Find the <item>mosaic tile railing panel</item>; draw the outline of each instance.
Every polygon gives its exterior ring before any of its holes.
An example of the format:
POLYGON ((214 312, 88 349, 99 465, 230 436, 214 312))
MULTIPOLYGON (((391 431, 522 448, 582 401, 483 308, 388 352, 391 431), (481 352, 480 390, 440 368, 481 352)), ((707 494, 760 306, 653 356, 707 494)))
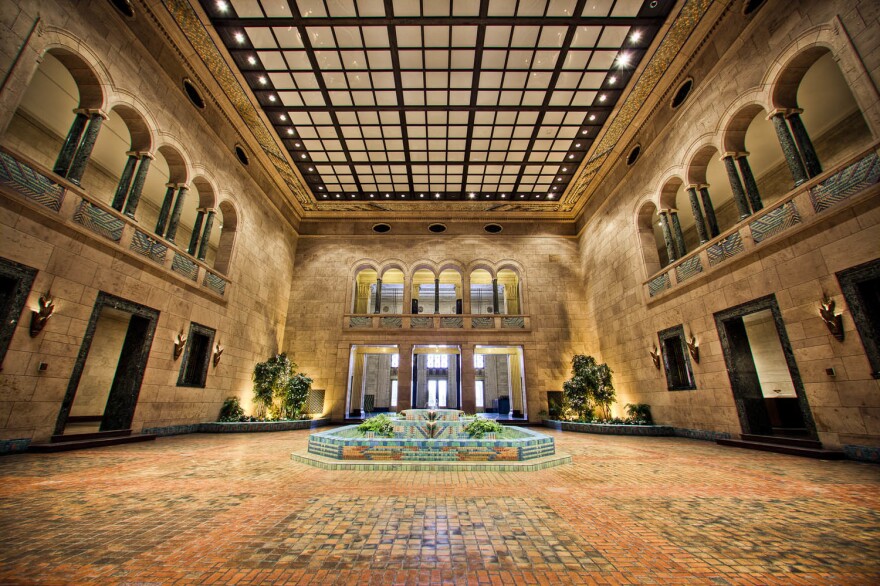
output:
POLYGON ((80 205, 73 217, 74 221, 90 230, 115 242, 119 242, 125 222, 89 202, 84 200, 80 205))
POLYGON ((224 295, 227 282, 225 279, 211 272, 207 272, 203 281, 203 285, 212 290, 220 295, 224 295))
POLYGON ((59 211, 64 196, 65 190, 62 186, 54 182, 50 178, 4 152, 0 152, 0 182, 8 186, 20 194, 54 211, 59 211))
POLYGON ((715 266, 715 265, 745 251, 739 232, 734 232, 727 237, 712 245, 707 250, 710 266, 715 266))
POLYGON ((471 320, 471 325, 472 329, 492 329, 494 326, 494 318, 490 317, 472 317, 471 320))
POLYGON ((380 327, 384 329, 398 329, 402 328, 402 317, 382 317, 380 323, 380 327))
POLYGON ((172 270, 185 276, 193 281, 197 280, 198 274, 198 266, 194 261, 179 253, 175 252, 172 261, 172 270))
POLYGON ((464 325, 464 321, 462 317, 440 317, 440 328, 457 329, 463 329, 464 325))
POLYGON ((148 258, 159 264, 164 264, 168 247, 140 230, 136 230, 132 239, 130 246, 131 250, 148 258))
POLYGON ((370 328, 372 324, 372 318, 368 316, 350 316, 349 321, 349 328, 370 328))
POLYGON ((669 289, 671 285, 670 279, 668 273, 664 273, 659 275, 650 281, 648 283, 649 296, 652 297, 658 294, 664 290, 669 289))
POLYGON ((869 155, 843 169, 810 190, 810 195, 813 206, 817 213, 825 210, 872 185, 880 182, 880 160, 876 152, 871 152, 869 155))
POLYGON ((677 282, 681 283, 694 276, 702 272, 703 268, 699 256, 693 256, 675 267, 677 282))
POLYGON ((801 222, 801 218, 794 203, 790 201, 769 212, 749 224, 754 242, 759 243, 779 233, 784 231, 801 222))
POLYGON ((516 316, 512 317, 503 317, 501 321, 501 325, 502 329, 525 329, 525 318, 520 316, 516 316))
POLYGON ((433 318, 429 317, 411 317, 410 320, 410 329, 433 329, 433 318))

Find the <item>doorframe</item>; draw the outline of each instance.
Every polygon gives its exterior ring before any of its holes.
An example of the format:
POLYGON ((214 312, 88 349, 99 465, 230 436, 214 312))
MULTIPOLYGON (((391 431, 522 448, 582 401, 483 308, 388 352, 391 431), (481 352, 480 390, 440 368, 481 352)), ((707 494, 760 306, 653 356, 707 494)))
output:
POLYGON ((0 257, 0 276, 17 280, 18 282, 9 304, 9 316, 0 316, 4 320, 0 326, 0 370, 2 370, 2 364, 16 330, 19 324, 38 271, 38 269, 0 257))
POLYGON ((54 434, 59 435, 63 434, 77 391, 94 337, 99 317, 104 307, 116 309, 145 319, 149 322, 144 340, 144 350, 142 366, 138 369, 133 381, 137 389, 134 399, 135 408, 146 368, 160 312, 155 309, 113 295, 99 290, 83 339, 57 419, 54 434))
POLYGON ((774 293, 713 314, 722 348, 725 364, 741 427, 743 433, 750 434, 747 415, 741 403, 738 399, 733 372, 731 371, 732 353, 724 322, 732 319, 741 318, 754 313, 770 309, 798 401, 806 430, 812 439, 818 439, 818 434, 799 371, 781 313, 774 293))

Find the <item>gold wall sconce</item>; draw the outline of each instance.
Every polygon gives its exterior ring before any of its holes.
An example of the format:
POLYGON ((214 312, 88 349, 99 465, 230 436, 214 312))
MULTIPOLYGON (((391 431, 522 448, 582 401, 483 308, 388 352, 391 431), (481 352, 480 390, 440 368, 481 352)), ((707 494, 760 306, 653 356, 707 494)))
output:
POLYGON ((219 363, 222 355, 225 349, 218 343, 215 348, 213 355, 213 366, 216 367, 219 363))
POLYGON ((177 336, 174 343, 174 349, 173 356, 175 361, 179 358, 183 351, 188 338, 181 332, 177 336))
POLYGON ((695 338, 691 333, 690 341, 686 340, 686 343, 690 356, 698 365, 700 360, 699 355, 699 347, 695 338))
POLYGON ((661 355, 656 345, 655 345, 650 353, 655 368, 659 370, 661 365, 661 355))
POLYGON ((835 314, 835 304, 834 300, 825 295, 822 300, 820 305, 819 314, 829 331, 837 340, 842 342, 844 339, 844 332, 841 314, 835 314))
POLYGON ((55 303, 49 291, 45 295, 40 296, 38 301, 39 311, 32 311, 30 326, 30 335, 33 339, 43 330, 49 318, 53 315, 55 307, 55 303))

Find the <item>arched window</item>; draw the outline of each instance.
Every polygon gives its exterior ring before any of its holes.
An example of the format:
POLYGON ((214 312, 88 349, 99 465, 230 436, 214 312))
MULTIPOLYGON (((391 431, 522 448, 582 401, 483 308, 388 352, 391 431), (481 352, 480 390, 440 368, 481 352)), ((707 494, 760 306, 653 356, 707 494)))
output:
POLYGON ((434 313, 434 286, 435 276, 433 272, 427 269, 418 269, 413 274, 411 286, 411 295, 412 302, 411 313, 415 314, 434 313))
POLYGON ((404 274, 402 270, 395 268, 385 270, 381 276, 381 288, 379 291, 379 301, 378 305, 380 309, 379 313, 386 314, 403 314, 404 282, 404 274))
POLYGON ((445 269, 440 272, 437 293, 437 301, 438 313, 443 314, 458 314, 462 313, 462 278, 460 273, 453 269, 445 269))
POLYGON ((643 204, 639 210, 637 217, 638 231, 643 258, 646 268, 646 275, 651 276, 669 263, 659 226, 659 219, 656 206, 653 202, 648 201, 643 204))
POLYGON ((521 308, 520 283, 519 275, 513 269, 505 268, 498 271, 497 276, 498 304, 498 313, 502 314, 515 315, 522 313, 521 308))
POLYGON ((354 289, 352 297, 352 313, 359 314, 365 314, 374 312, 378 273, 374 268, 365 268, 357 271, 354 282, 354 289))
POLYGON ((493 275, 484 269, 476 269, 471 272, 470 279, 470 305, 472 314, 492 314, 496 313, 495 300, 495 295, 493 292, 493 284, 494 280, 493 275))
MULTIPOLYGON (((230 270, 230 263, 237 230, 238 220, 238 215, 234 206, 229 201, 224 201, 219 204, 220 220, 218 234, 216 241, 216 251, 213 262, 213 266, 219 273, 228 274, 230 270)), ((210 253, 208 258, 210 261, 210 253)))

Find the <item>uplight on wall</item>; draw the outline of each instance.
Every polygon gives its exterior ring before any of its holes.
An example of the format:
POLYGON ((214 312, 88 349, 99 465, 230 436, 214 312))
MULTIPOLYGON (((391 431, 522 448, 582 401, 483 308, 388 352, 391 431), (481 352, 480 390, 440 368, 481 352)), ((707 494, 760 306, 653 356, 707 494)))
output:
POLYGON ((39 296, 38 305, 39 309, 31 312, 30 335, 33 339, 42 331, 50 317, 54 314, 55 304, 50 292, 45 293, 47 294, 39 296))

